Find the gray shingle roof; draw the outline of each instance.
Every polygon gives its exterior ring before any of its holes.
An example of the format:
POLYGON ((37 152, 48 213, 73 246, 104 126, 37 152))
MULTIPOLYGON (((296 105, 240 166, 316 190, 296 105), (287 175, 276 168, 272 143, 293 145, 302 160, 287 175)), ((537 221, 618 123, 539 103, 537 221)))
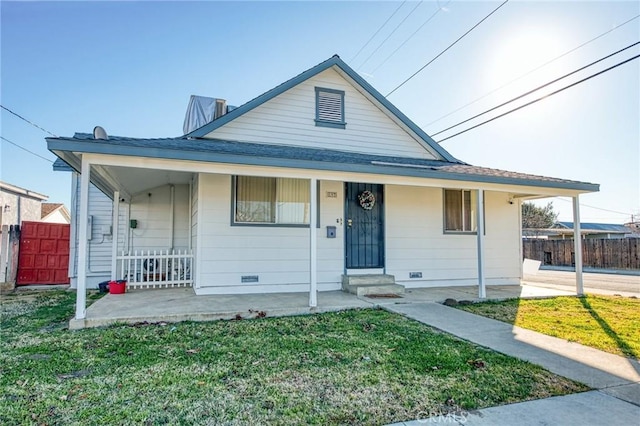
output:
MULTIPOLYGON (((614 233, 631 233, 631 229, 624 225, 618 224, 592 223, 580 222, 580 227, 583 232, 588 231, 596 231, 614 233)), ((573 230, 573 222, 559 221, 558 224, 570 230, 573 230)))
POLYGON ((51 151, 87 152, 144 157, 271 166, 405 176, 482 182, 517 185, 540 186, 590 191, 598 191, 598 185, 589 183, 469 165, 462 163, 415 158, 383 156, 332 150, 213 139, 185 138, 186 137, 149 139, 110 136, 108 140, 96 140, 91 133, 77 133, 71 138, 46 138, 51 151))

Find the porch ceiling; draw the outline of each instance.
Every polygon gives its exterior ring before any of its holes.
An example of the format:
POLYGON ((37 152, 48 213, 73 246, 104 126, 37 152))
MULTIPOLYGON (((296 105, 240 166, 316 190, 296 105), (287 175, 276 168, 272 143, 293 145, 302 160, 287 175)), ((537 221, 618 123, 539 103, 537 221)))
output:
POLYGON ((193 173, 164 170, 109 166, 95 166, 105 171, 119 184, 119 190, 133 196, 145 192, 150 189, 169 184, 188 184, 192 177, 193 173))

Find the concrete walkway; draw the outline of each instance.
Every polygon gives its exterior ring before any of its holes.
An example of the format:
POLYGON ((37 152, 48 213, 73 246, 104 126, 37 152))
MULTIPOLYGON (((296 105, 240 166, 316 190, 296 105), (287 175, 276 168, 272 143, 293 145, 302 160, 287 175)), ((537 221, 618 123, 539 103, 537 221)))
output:
MULTIPOLYGON (((358 308, 372 307, 380 303, 408 303, 441 302, 448 298, 454 298, 460 300, 478 300, 478 291, 477 286, 408 289, 402 298, 392 299, 359 297, 340 291, 319 292, 318 297, 318 305, 315 309, 308 306, 309 293, 283 293, 197 296, 191 288, 183 288, 129 291, 124 294, 107 294, 88 307, 85 320, 72 319, 69 324, 70 329, 105 326, 116 323, 198 321, 207 321, 219 319, 252 318, 264 315, 272 317, 307 314, 358 308)), ((494 300, 521 297, 544 297, 564 295, 572 295, 570 291, 530 286, 507 285, 503 286, 487 286, 487 297, 494 300)))
POLYGON ((435 303, 392 304, 382 302, 381 307, 391 312, 398 313, 464 339, 514 357, 529 361, 557 374, 585 384, 595 389, 594 391, 485 409, 455 417, 423 419, 399 424, 414 425, 442 422, 446 421, 451 424, 480 425, 509 425, 596 424, 619 425, 639 424, 640 414, 640 362, 532 331, 435 303))
POLYGON ((353 295, 340 291, 322 292, 318 294, 318 307, 309 308, 309 293, 286 293, 197 296, 191 288, 173 288, 175 289, 136 290, 121 294, 108 294, 90 305, 86 312, 86 318, 81 320, 71 319, 68 326, 71 330, 89 327, 98 327, 118 323, 132 324, 142 322, 151 322, 209 321, 227 319, 288 316, 337 311, 348 309, 369 308, 373 305, 353 295))

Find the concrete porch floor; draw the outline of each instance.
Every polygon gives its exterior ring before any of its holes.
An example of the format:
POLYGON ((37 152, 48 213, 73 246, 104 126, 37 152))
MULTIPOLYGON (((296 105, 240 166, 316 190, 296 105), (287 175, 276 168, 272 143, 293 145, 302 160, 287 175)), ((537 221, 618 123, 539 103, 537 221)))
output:
MULTIPOLYGON (((308 306, 308 293, 286 293, 197 296, 191 288, 162 289, 154 290, 136 290, 121 294, 107 294, 87 308, 85 320, 72 319, 69 324, 70 329, 105 326, 118 323, 201 321, 224 319, 288 316, 337 311, 358 308, 368 308, 382 305, 433 302, 441 302, 448 298, 459 300, 478 300, 478 290, 476 286, 443 287, 407 289, 405 294, 400 298, 368 297, 360 297, 340 291, 318 292, 318 305, 315 309, 308 306)), ((567 291, 525 285, 521 286, 512 285, 508 286, 487 286, 487 299, 501 299, 519 297, 544 297, 575 294, 567 291)))

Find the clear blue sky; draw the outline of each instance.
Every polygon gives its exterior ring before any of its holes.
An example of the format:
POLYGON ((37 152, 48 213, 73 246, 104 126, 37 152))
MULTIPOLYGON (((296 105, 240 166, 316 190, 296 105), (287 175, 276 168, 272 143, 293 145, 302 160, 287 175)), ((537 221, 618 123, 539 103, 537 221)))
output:
MULTIPOLYGON (((239 105, 337 53, 385 95, 500 4, 500 2, 424 1, 410 14, 418 2, 407 2, 358 56, 357 52, 402 2, 1 2, 1 103, 55 134, 67 136, 102 125, 110 134, 138 137, 179 136, 190 94, 224 98, 232 105, 239 105), (443 9, 385 63, 385 59, 439 9, 443 9), (384 44, 380 44, 408 14, 407 18, 384 44)), ((606 1, 525 2, 512 0, 477 29, 388 98, 430 135, 546 82, 640 40, 640 18, 633 21, 516 82, 440 120, 440 118, 481 97, 509 81, 640 14, 640 1, 606 1)), ((527 108, 442 143, 456 157, 476 165, 599 183, 602 192, 581 197, 583 221, 622 223, 640 210, 640 60, 636 60, 527 108)), ((0 179, 49 195, 51 201, 69 203, 70 175, 51 171, 51 164, 2 141, 0 179)), ((46 150, 45 134, 2 110, 2 136, 52 160, 54 156, 46 150)), ((638 46, 547 89, 547 93, 639 53, 638 46)), ((557 198, 553 203, 562 220, 571 220, 571 203, 557 198)))

